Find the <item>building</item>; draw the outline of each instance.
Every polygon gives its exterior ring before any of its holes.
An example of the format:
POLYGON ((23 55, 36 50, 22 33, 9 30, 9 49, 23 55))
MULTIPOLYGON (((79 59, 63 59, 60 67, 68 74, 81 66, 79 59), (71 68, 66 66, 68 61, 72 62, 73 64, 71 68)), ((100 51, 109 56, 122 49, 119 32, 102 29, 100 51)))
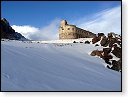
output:
POLYGON ((59 39, 72 39, 85 38, 92 38, 96 36, 97 35, 89 31, 79 28, 74 25, 69 25, 66 20, 62 20, 59 28, 59 39))

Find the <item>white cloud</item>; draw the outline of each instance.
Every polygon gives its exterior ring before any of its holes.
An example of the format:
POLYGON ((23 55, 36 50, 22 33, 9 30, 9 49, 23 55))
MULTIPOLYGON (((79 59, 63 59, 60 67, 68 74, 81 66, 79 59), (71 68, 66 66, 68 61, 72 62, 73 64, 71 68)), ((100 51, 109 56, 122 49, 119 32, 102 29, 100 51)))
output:
POLYGON ((56 19, 52 21, 49 25, 45 26, 42 28, 38 28, 28 25, 18 26, 14 25, 10 26, 17 32, 20 33, 24 36, 29 39, 36 40, 45 40, 54 39, 58 39, 58 30, 60 19, 56 19))
POLYGON ((56 19, 54 20, 48 25, 42 28, 37 32, 33 34, 30 35, 30 38, 34 40, 47 40, 54 39, 58 39, 58 30, 60 19, 56 19))
POLYGON ((20 26, 14 25, 10 26, 17 32, 20 33, 27 38, 31 37, 29 36, 31 35, 35 33, 35 32, 39 32, 39 28, 34 27, 27 25, 20 26))
MULTIPOLYGON (((97 33, 102 32, 106 34, 110 32, 114 32, 120 34, 121 34, 121 10, 120 6, 113 8, 104 10, 104 11, 99 12, 93 15, 86 16, 81 18, 77 20, 74 20, 70 23, 76 25, 78 27, 82 28, 86 30, 93 31, 91 32, 97 33)), ((41 28, 37 28, 29 25, 18 26, 14 25, 11 27, 16 31, 20 33, 24 36, 29 39, 36 40, 43 40, 58 39, 58 28, 60 23, 60 19, 54 19, 50 24, 41 28)), ((71 20, 66 20, 69 21, 71 20)))
POLYGON ((74 21, 74 24, 77 24, 77 26, 82 28, 93 32, 96 33, 102 32, 106 34, 110 32, 114 32, 118 34, 121 34, 121 7, 119 6, 111 9, 107 9, 98 13, 95 14, 91 16, 90 17, 89 15, 87 20, 87 16, 80 19, 76 21, 74 21))

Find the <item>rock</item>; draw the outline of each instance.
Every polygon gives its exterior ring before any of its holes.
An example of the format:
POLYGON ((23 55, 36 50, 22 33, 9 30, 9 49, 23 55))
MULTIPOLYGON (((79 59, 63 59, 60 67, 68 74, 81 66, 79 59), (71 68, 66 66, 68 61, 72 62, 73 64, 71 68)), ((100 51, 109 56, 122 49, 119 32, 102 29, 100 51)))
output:
POLYGON ((100 43, 102 47, 103 46, 105 47, 108 46, 108 42, 109 43, 107 38, 105 37, 103 37, 100 43))
POLYGON ((110 42, 109 45, 109 47, 113 47, 114 42, 110 42))
POLYGON ((98 37, 104 36, 104 33, 98 33, 98 37))
POLYGON ((111 62, 109 62, 109 58, 110 59, 114 58, 112 56, 108 54, 105 54, 100 58, 104 59, 107 64, 111 65, 111 62))
POLYGON ((111 48, 103 48, 104 55, 105 54, 109 54, 111 52, 111 48))
POLYGON ((110 40, 113 36, 111 32, 109 34, 108 32, 108 37, 110 40))
POLYGON ((112 65, 114 65, 110 68, 117 71, 120 71, 122 69, 121 66, 121 60, 115 61, 117 60, 112 60, 112 65))
POLYGON ((15 31, 10 25, 8 21, 4 18, 2 18, 1 21, 1 40, 3 38, 4 39, 17 40, 27 40, 25 37, 20 34, 21 33, 15 32, 15 31))
POLYGON ((95 44, 95 46, 99 46, 99 44, 95 44))
POLYGON ((117 43, 121 48, 121 41, 117 41, 117 43))
POLYGON ((78 43, 75 41, 73 41, 73 43, 78 43))
MULTIPOLYGON (((113 59, 113 56, 109 54, 111 53, 115 55, 116 57, 121 58, 121 36, 118 35, 112 32, 108 34, 108 37, 107 37, 101 33, 98 33, 98 37, 93 38, 92 41, 93 44, 99 41, 100 38, 101 40, 100 42, 101 46, 105 47, 103 49, 103 51, 96 50, 92 51, 91 55, 94 56, 98 56, 104 60, 107 64, 107 68, 117 71, 120 71, 121 72, 122 67, 121 63, 121 59, 117 61, 113 59), (105 48, 106 47, 108 48, 105 48)), ((97 46, 98 46, 98 44, 94 45, 97 46)))
POLYGON ((89 55, 93 56, 97 56, 96 55, 100 57, 102 57, 102 55, 103 51, 96 50, 92 51, 93 52, 89 55))
POLYGON ((9 22, 4 18, 1 19, 1 20, 5 25, 10 26, 9 22))
POLYGON ((103 55, 103 57, 101 57, 105 60, 106 59, 110 59, 114 58, 110 55, 103 55))
POLYGON ((110 40, 109 38, 109 47, 112 47, 114 43, 118 43, 118 42, 115 38, 111 38, 110 40))
POLYGON ((116 57, 121 58, 121 48, 120 48, 116 46, 114 46, 114 50, 112 52, 116 57))
POLYGON ((90 55, 93 56, 95 56, 97 51, 98 50, 93 50, 95 51, 92 51, 90 55))
POLYGON ((111 68, 108 64, 107 67, 108 69, 112 69, 111 68))
POLYGON ((99 41, 100 41, 101 38, 99 37, 94 37, 92 40, 92 44, 94 44, 99 41))
POLYGON ((104 59, 107 64, 111 65, 111 62, 108 61, 110 60, 106 58, 104 59))
POLYGON ((96 55, 102 58, 103 54, 102 56, 103 51, 98 51, 97 50, 96 55))
POLYGON ((85 44, 90 44, 90 42, 89 41, 85 41, 85 44))

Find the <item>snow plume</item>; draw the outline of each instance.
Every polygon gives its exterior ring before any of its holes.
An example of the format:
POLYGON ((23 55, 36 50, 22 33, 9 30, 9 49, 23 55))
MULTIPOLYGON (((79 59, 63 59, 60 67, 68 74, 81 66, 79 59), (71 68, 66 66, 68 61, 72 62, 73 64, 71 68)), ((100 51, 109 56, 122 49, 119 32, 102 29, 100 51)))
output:
POLYGON ((58 29, 60 20, 58 19, 53 20, 49 25, 48 25, 41 28, 37 28, 32 26, 27 25, 21 26, 12 25, 12 27, 16 32, 20 33, 27 38, 33 40, 42 40, 57 39, 58 37, 58 29))
POLYGON ((44 40, 57 39, 58 37, 58 29, 60 20, 58 19, 56 19, 52 21, 49 25, 45 26, 38 31, 38 32, 31 35, 30 36, 31 39, 36 40, 44 40))
POLYGON ((121 34, 121 7, 119 6, 109 9, 107 9, 92 15, 86 16, 76 21, 72 22, 73 23, 77 25, 79 27, 93 32, 96 33, 102 32, 106 34, 110 32, 114 32, 118 34, 121 34))

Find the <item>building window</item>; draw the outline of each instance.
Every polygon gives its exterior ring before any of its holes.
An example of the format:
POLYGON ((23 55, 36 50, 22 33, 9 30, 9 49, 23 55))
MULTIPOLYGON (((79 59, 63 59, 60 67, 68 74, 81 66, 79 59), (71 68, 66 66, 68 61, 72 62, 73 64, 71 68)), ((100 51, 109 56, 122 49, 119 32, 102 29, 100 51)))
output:
POLYGON ((68 35, 71 35, 71 33, 68 33, 68 35))
POLYGON ((74 31, 74 28, 71 29, 74 31))
POLYGON ((61 27, 60 26, 61 30, 65 30, 63 29, 65 28, 61 27))
POLYGON ((70 30, 70 28, 67 29, 70 30))

